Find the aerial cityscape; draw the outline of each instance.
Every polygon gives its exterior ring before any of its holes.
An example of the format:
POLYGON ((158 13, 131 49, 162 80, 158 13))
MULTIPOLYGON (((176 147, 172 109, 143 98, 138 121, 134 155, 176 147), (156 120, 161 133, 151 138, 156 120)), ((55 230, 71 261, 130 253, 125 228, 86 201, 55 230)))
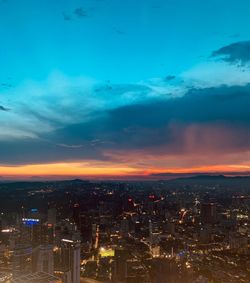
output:
POLYGON ((0 0, 0 282, 11 283, 213 283, 250 283, 250 28, 250 0, 0 0))
POLYGON ((250 203, 250 177, 233 177, 200 175, 192 177, 173 179, 168 181, 106 182, 91 182, 77 179, 69 181, 4 183, 0 185, 1 194, 0 277, 1 282, 64 282, 68 283, 87 282, 149 282, 198 282, 249 282, 250 276, 249 237, 250 225, 249 221, 250 203))

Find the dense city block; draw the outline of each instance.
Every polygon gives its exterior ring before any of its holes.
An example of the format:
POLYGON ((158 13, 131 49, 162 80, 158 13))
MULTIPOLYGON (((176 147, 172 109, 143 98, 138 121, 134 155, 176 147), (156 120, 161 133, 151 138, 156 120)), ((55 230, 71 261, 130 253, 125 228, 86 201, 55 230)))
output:
POLYGON ((250 282, 250 256, 249 249, 250 223, 249 219, 250 205, 250 196, 249 177, 229 178, 222 176, 198 176, 190 178, 165 181, 121 182, 92 182, 80 180, 53 182, 21 182, 0 184, 0 197, 1 209, 0 282, 63 282, 68 283, 91 282, 120 283, 167 283, 178 282, 189 283, 223 282, 227 283, 250 282))

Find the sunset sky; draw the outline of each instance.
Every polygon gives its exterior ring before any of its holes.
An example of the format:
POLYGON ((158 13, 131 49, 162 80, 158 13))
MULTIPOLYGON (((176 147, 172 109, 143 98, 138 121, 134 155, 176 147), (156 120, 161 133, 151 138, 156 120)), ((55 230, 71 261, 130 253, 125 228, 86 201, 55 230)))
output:
POLYGON ((244 173, 250 170, 250 0, 208 0, 76 0, 0 0, 0 32, 1 36, 0 59, 0 177, 13 179, 23 178, 78 177, 101 178, 147 176, 162 173, 182 173, 203 172, 244 173))

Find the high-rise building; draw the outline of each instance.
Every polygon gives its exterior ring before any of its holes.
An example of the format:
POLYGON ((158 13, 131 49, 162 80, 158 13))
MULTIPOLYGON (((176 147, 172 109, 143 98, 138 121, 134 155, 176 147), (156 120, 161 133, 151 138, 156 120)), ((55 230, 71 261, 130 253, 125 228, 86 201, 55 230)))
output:
POLYGON ((42 234, 43 236, 42 229, 42 225, 39 223, 35 224, 37 225, 31 225, 32 237, 32 246, 35 247, 39 246, 42 242, 42 234))
POLYGON ((80 206, 77 202, 75 205, 74 203, 73 210, 73 219, 75 223, 76 224, 78 229, 80 230, 80 206))
POLYGON ((127 265, 128 253, 125 249, 121 248, 116 248, 115 251, 114 261, 114 265, 112 275, 112 282, 115 283, 121 283, 126 282, 127 274, 127 265))
POLYGON ((2 231, 3 227, 2 223, 2 219, 0 217, 0 241, 1 239, 2 231))
POLYGON ((149 223, 149 239, 151 244, 155 244, 158 243, 159 239, 159 234, 160 234, 159 230, 159 226, 157 222, 150 220, 149 223))
POLYGON ((120 232, 121 236, 125 237, 128 236, 129 230, 129 223, 128 219, 125 218, 121 220, 120 228, 120 232))
POLYGON ((45 273, 53 275, 54 273, 54 262, 53 251, 53 247, 49 245, 42 245, 38 247, 33 251, 33 255, 32 259, 33 263, 32 262, 33 268, 33 272, 45 272, 45 273))
POLYGON ((151 245, 150 247, 150 251, 151 255, 153 258, 158 257, 160 257, 160 246, 158 245, 151 245))
POLYGON ((19 276, 22 275, 28 274, 32 272, 32 256, 33 252, 32 247, 31 245, 21 244, 20 245, 16 245, 16 246, 13 253, 13 267, 12 265, 13 276, 14 278, 19 276))
POLYGON ((36 246, 40 244, 41 242, 41 223, 40 219, 36 218, 22 218, 21 223, 20 229, 21 235, 21 243, 28 244, 32 243, 32 246, 36 246))
POLYGON ((79 241, 75 241, 68 239, 62 239, 61 244, 61 245, 58 249, 58 251, 56 257, 57 258, 56 265, 56 270, 60 272, 62 274, 63 282, 66 283, 80 283, 80 243, 79 241))
POLYGON ((54 225, 56 224, 56 220, 57 212, 56 208, 49 208, 48 211, 48 224, 54 225))
POLYGON ((91 241, 93 235, 93 231, 96 229, 93 229, 91 218, 85 215, 80 215, 80 223, 81 227, 80 228, 81 234, 83 241, 91 241))
POLYGON ((153 261, 152 267, 153 283, 174 283, 179 282, 179 277, 178 268, 177 264, 174 259, 162 258, 154 258, 153 261))
POLYGON ((216 209, 216 204, 214 203, 203 203, 201 206, 201 222, 204 224, 214 224, 216 221, 217 216, 216 209))

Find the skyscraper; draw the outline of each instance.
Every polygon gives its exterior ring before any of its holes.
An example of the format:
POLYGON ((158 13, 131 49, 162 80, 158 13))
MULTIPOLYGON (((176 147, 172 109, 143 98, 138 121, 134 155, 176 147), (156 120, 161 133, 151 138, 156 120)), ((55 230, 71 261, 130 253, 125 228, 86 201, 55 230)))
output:
POLYGON ((121 220, 120 228, 120 232, 121 236, 126 237, 128 236, 129 230, 129 222, 127 218, 125 218, 121 220))
POLYGON ((75 223, 76 224, 78 229, 80 230, 80 206, 77 202, 75 205, 74 203, 73 210, 73 219, 75 223))
POLYGON ((55 225, 56 223, 56 216, 57 212, 56 208, 49 208, 48 211, 48 224, 50 224, 55 225))
POLYGON ((153 261, 152 267, 153 283, 174 283, 179 282, 178 268, 177 264, 174 259, 162 258, 155 258, 153 261))
POLYGON ((40 245, 40 246, 36 248, 37 249, 33 251, 33 259, 32 257, 33 263, 33 272, 45 272, 45 273, 53 275, 54 273, 54 264, 53 251, 53 247, 49 245, 40 245))
POLYGON ((201 222, 204 224, 212 224, 216 222, 216 204, 211 202, 207 203, 203 203, 201 206, 201 222))
POLYGON ((57 268, 63 275, 63 282, 66 283, 80 283, 80 245, 79 241, 75 241, 67 239, 62 239, 60 249, 59 247, 58 254, 57 268))
POLYGON ((32 272, 32 246, 27 244, 19 244, 21 245, 16 245, 13 255, 13 267, 12 265, 13 276, 14 278, 18 276, 28 274, 32 272))
POLYGON ((126 282, 127 272, 127 262, 128 254, 126 250, 122 248, 116 248, 115 251, 114 264, 112 278, 112 282, 116 283, 120 282, 118 283, 126 282))

